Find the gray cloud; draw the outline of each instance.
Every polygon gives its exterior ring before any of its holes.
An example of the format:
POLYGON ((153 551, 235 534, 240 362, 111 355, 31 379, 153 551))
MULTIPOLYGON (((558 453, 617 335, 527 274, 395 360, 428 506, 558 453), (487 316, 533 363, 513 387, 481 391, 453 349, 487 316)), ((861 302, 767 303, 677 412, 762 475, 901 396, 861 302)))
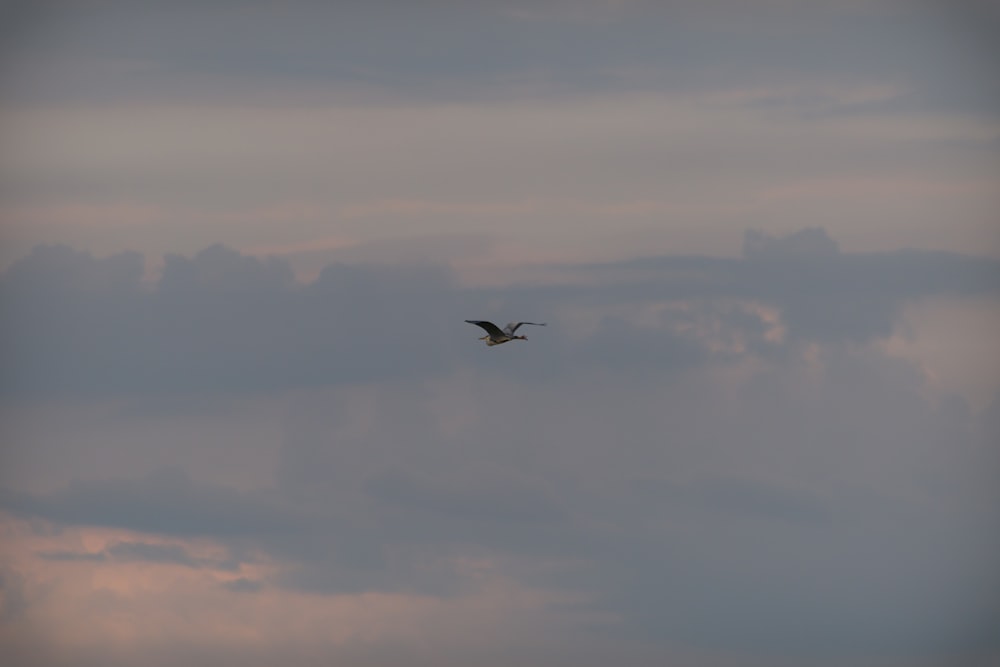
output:
MULTIPOLYGON (((613 264, 566 267, 582 284, 460 289, 443 269, 332 265, 310 285, 292 282, 285 267, 216 247, 191 259, 174 258, 162 282, 149 287, 77 252, 41 251, 4 276, 3 290, 38 303, 44 317, 25 311, 40 334, 64 317, 78 331, 88 308, 115 314, 132 307, 162 324, 176 320, 167 337, 151 326, 142 345, 130 349, 113 335, 107 351, 206 345, 192 357, 222 373, 247 358, 267 367, 274 342, 261 337, 223 363, 211 360, 240 328, 293 321, 289 340, 311 352, 277 351, 289 363, 350 350, 356 373, 325 367, 322 380, 302 368, 283 376, 248 375, 251 388, 282 388, 249 404, 209 401, 201 407, 240 422, 268 400, 279 420, 272 445, 245 450, 238 438, 218 451, 237 466, 242 456, 273 460, 273 476, 250 491, 209 479, 179 447, 176 468, 84 476, 52 491, 6 490, 0 507, 19 516, 65 525, 107 526, 172 538, 169 544, 122 541, 100 553, 42 552, 40 559, 137 560, 233 570, 261 554, 276 568, 269 576, 221 585, 234 594, 274 588, 320 595, 382 591, 453 597, 468 581, 454 563, 463 556, 485 556, 508 576, 538 588, 580 595, 579 610, 613 613, 622 623, 589 634, 609 641, 674 644, 753 655, 837 658, 985 653, 998 648, 988 631, 1000 615, 995 470, 998 409, 976 412, 960 398, 929 392, 922 369, 871 344, 891 332, 899 303, 932 295, 996 294, 996 261, 935 253, 844 253, 819 229, 782 237, 750 233, 741 258, 658 257, 613 264), (577 333, 557 316, 527 344, 486 350, 462 321, 473 304, 499 309, 595 316, 590 329, 577 333), (424 354, 421 364, 400 368, 377 365, 407 329, 382 330, 400 311, 410 322, 429 312, 427 339, 399 345, 406 354, 424 354), (230 550, 226 561, 201 561, 182 545, 188 537, 212 538, 230 550), (747 303, 766 304, 779 312, 788 332, 783 342, 767 338, 770 324, 747 303), (832 309, 848 322, 822 320, 832 309)), ((190 410, 128 412, 131 422, 198 440, 190 410)), ((218 389, 189 364, 185 397, 218 389)), ((76 435, 46 449, 46 458, 80 445, 76 435)), ((109 335, 128 318, 100 320, 109 335)), ((111 437, 146 438, 139 427, 111 437)), ((148 393, 147 377, 130 380, 148 393)))
POLYGON ((21 615, 29 605, 28 596, 25 591, 24 577, 18 572, 6 566, 0 566, 0 620, 6 622, 14 619, 21 615))
MULTIPOLYGON (((269 534, 280 535, 301 529, 295 526, 305 519, 300 512, 292 510, 279 498, 271 498, 262 493, 248 494, 221 487, 196 483, 181 469, 162 469, 142 479, 116 479, 104 481, 77 481, 57 493, 43 496, 7 491, 1 498, 5 508, 18 514, 41 517, 62 524, 109 526, 176 536, 212 536, 237 538, 241 536, 269 534)), ((144 547, 122 543, 119 552, 109 551, 111 555, 138 555, 144 547)))
POLYGON ((706 510, 740 518, 759 518, 808 525, 822 526, 832 520, 830 510, 822 500, 805 490, 794 490, 746 479, 705 479, 692 486, 639 478, 636 484, 637 490, 646 502, 671 505, 675 507, 688 505, 696 511, 706 510))
POLYGON ((461 479, 458 483, 447 483, 435 482, 399 472, 387 472, 370 479, 366 482, 366 491, 381 502, 459 521, 471 521, 476 523, 509 522, 521 523, 550 522, 561 518, 562 512, 547 498, 536 490, 519 483, 515 478, 500 479, 487 486, 482 476, 461 479))
MULTIPOLYGON (((206 567, 221 569, 235 569, 238 563, 193 557, 184 546, 179 544, 166 544, 119 540, 114 542, 102 551, 96 552, 58 550, 36 552, 36 556, 44 560, 62 562, 93 562, 98 563, 111 561, 124 562, 146 562, 178 565, 195 569, 206 567)), ((85 519, 83 523, 90 523, 85 519)))
POLYGON ((58 550, 39 551, 35 555, 44 560, 60 562, 103 562, 107 560, 108 555, 105 551, 97 552, 87 552, 58 550))
POLYGON ((764 340, 765 324, 758 315, 725 304, 747 299, 778 307, 792 341, 861 342, 891 335, 899 309, 907 301, 937 295, 995 295, 1000 289, 1000 262, 937 252, 845 253, 819 228, 779 238, 748 231, 743 258, 661 257, 600 266, 566 267, 598 279, 604 269, 632 271, 634 279, 601 285, 460 289, 446 269, 433 267, 394 268, 386 265, 330 264, 311 284, 296 283, 286 263, 276 259, 259 260, 216 245, 190 258, 169 255, 160 281, 151 287, 141 283, 142 266, 136 255, 127 253, 100 260, 65 247, 41 247, 11 267, 0 279, 0 296, 10 324, 3 333, 3 389, 14 394, 86 394, 257 391, 326 386, 388 378, 440 376, 464 361, 499 373, 524 372, 543 378, 591 367, 630 368, 630 372, 680 371, 710 362, 714 357, 695 326, 705 317, 722 318, 722 332, 741 336, 759 353, 775 352, 775 343, 764 340), (657 322, 640 325, 623 315, 609 314, 584 338, 560 335, 558 320, 536 335, 549 343, 546 354, 524 368, 511 367, 501 347, 487 357, 465 344, 472 333, 454 324, 470 317, 486 317, 477 304, 492 302, 534 317, 562 309, 616 306, 638 307, 649 301, 689 301, 688 312, 662 311, 657 322))
POLYGON ((260 591, 264 587, 260 581, 242 577, 234 580, 224 582, 220 585, 227 590, 238 593, 255 593, 260 591))
MULTIPOLYGON (((0 660, 19 665, 207 664, 752 665, 992 664, 1000 653, 999 395, 986 407, 989 344, 953 353, 958 333, 991 326, 1000 286, 998 260, 923 250, 861 253, 843 248, 923 246, 991 253, 998 89, 995 3, 801 2, 790 0, 505 0, 490 3, 142 2, 92 0, 82 3, 18 2, 3 14, 0 66, 4 270, 0 277, 0 505, 15 564, 0 562, 0 660), (358 592, 422 597, 431 613, 403 619, 416 641, 354 641, 330 650, 326 628, 307 621, 272 645, 246 621, 268 605, 336 608, 358 592), (634 256, 640 242, 650 257, 605 263, 534 266, 530 273, 559 279, 488 288, 464 288, 446 264, 514 255, 634 256), (63 573, 140 563, 202 590, 114 592, 63 573), (464 318, 548 320, 526 343, 486 349, 464 318), (819 226, 786 235, 747 231, 741 256, 659 256, 657 248, 720 248, 719 231, 745 225, 788 230, 804 222, 819 226), (286 261, 250 257, 212 242, 220 238, 244 248, 275 248, 317 280, 298 283, 286 261), (137 252, 97 258, 79 248, 170 252, 152 283, 137 252), (488 603, 489 632, 470 631, 448 612, 488 603), (139 618, 132 648, 101 634, 110 610, 116 629, 139 618), (508 594, 547 608, 503 619, 508 594), (949 308, 939 331, 910 334, 943 302, 949 308), (231 624, 220 634, 196 622, 219 611, 231 624), (75 640, 41 624, 51 617, 76 629, 75 640), (80 546, 127 530, 98 553, 80 546), (423 635, 427 615, 445 631, 423 635), (951 356, 978 370, 946 368, 951 356)), ((354 599, 377 611, 381 595, 354 599)))
MULTIPOLYGON (((917 371, 905 362, 835 347, 824 352, 825 376, 818 388, 804 384, 797 359, 777 360, 737 392, 688 376, 660 379, 655 392, 607 383, 568 393, 569 377, 550 389, 524 381, 516 394, 497 394, 472 429, 449 435, 430 414, 433 401, 418 396, 412 383, 379 389, 371 430, 357 429, 360 407, 345 388, 343 406, 324 394, 302 398, 287 420, 280 486, 268 492, 240 493, 166 472, 144 479, 78 483, 54 494, 7 495, 4 508, 62 523, 107 525, 166 535, 213 536, 237 551, 248 546, 263 550, 284 569, 261 584, 319 593, 407 590, 448 597, 460 589, 462 576, 445 563, 450 555, 485 552, 512 561, 511 572, 543 588, 587 593, 586 608, 613 612, 626 620, 622 629, 602 632, 742 652, 837 656, 994 650, 988 628, 1000 612, 1000 583, 996 571, 995 495, 984 476, 996 453, 986 414, 979 418, 949 403, 934 408, 913 389, 917 371)), ((109 556, 198 565, 177 548, 124 544, 108 550, 109 556)), ((448 401, 461 401, 461 386, 448 391, 448 401)), ((240 592, 258 585, 233 585, 240 592)))
POLYGON ((686 257, 645 258, 596 266, 591 269, 632 269, 646 280, 635 284, 648 299, 658 293, 664 298, 733 298, 754 299, 779 307, 792 335, 805 340, 862 342, 891 335, 899 308, 908 301, 939 295, 961 296, 994 295, 1000 291, 1000 263, 993 259, 972 257, 945 252, 901 251, 878 253, 843 253, 823 229, 811 228, 778 238, 752 229, 746 233, 741 259, 686 257))
POLYGON ((197 569, 208 564, 217 564, 213 561, 207 561, 192 556, 183 546, 175 544, 156 544, 132 541, 116 541, 105 550, 115 560, 173 564, 197 569))
POLYGON ((670 3, 493 3, 487 6, 458 6, 449 2, 421 3, 420 8, 398 3, 331 5, 298 2, 296 12, 260 3, 249 12, 221 2, 210 7, 178 2, 167 11, 144 3, 101 3, 85 8, 62 4, 44 11, 23 12, 20 48, 11 49, 16 75, 33 70, 17 56, 44 48, 50 68, 53 61, 77 76, 50 77, 57 85, 18 86, 19 94, 63 102, 68 91, 75 100, 130 96, 205 96, 206 90, 190 81, 226 81, 215 89, 237 90, 250 97, 269 86, 376 90, 420 98, 508 96, 543 86, 553 92, 600 90, 681 90, 699 87, 768 82, 766 71, 778 71, 784 82, 797 73, 804 81, 818 76, 902 82, 918 93, 901 98, 913 108, 940 108, 942 101, 993 112, 999 95, 985 68, 995 50, 984 37, 1000 18, 981 3, 957 3, 935 12, 885 3, 848 3, 833 9, 779 2, 743 3, 723 1, 670 3), (133 67, 108 67, 109 62, 133 63, 133 67))
POLYGON ((4 385, 31 393, 225 391, 319 385, 406 374, 431 372, 442 363, 441 349, 425 343, 443 335, 446 321, 458 318, 447 273, 436 269, 390 269, 331 265, 310 285, 293 284, 288 266, 276 260, 261 261, 215 245, 192 258, 168 256, 161 281, 151 290, 139 284, 140 269, 131 254, 97 260, 63 247, 40 248, 5 274, 1 297, 12 323, 3 340, 4 385), (418 326, 417 337, 409 331, 418 326))

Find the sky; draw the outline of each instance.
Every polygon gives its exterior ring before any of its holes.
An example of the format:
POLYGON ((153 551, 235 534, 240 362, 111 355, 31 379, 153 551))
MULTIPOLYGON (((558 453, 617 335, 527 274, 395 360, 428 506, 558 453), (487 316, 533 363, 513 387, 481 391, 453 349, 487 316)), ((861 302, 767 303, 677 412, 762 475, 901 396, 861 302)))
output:
POLYGON ((1000 85, 995 75, 1000 14, 997 2, 721 0, 500 0, 496 2, 77 2, 6 3, 0 47, 0 659, 14 665, 316 665, 793 667, 983 666, 1000 660, 1000 352, 1000 85), (520 341, 487 348, 467 319, 545 322, 520 341))

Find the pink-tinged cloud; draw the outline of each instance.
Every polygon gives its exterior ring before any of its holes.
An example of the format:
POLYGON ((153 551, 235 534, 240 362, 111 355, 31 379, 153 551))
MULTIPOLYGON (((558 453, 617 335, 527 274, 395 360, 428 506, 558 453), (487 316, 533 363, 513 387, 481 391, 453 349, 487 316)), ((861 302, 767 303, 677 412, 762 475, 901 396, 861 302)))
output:
POLYGON ((288 243, 261 244, 242 247, 240 251, 244 254, 260 257, 273 256, 284 256, 346 249, 356 245, 356 242, 342 237, 325 237, 300 242, 288 243))
MULTIPOLYGON (((693 214, 709 212, 719 213, 734 212, 736 208, 734 203, 700 202, 696 205, 689 202, 645 197, 637 198, 594 198, 583 196, 575 198, 555 197, 531 197, 508 201, 470 201, 415 199, 390 199, 369 201, 342 207, 337 212, 339 219, 361 219, 373 217, 417 217, 429 215, 448 216, 499 216, 514 217, 542 215, 633 216, 646 216, 658 214, 693 214)), ((496 224, 499 229, 503 228, 502 219, 496 224)))
POLYGON ((11 233, 17 236, 35 237, 40 229, 56 227, 86 227, 101 228, 150 225, 167 222, 169 212, 152 205, 130 202, 109 202, 100 204, 67 203, 42 204, 34 206, 20 206, 0 208, 0 224, 4 229, 4 234, 11 233))
POLYGON ((97 203, 67 201, 29 205, 0 207, 0 224, 9 229, 47 227, 55 226, 103 228, 107 227, 172 224, 204 224, 236 226, 258 223, 293 224, 321 222, 332 219, 334 214, 328 207, 305 201, 281 202, 255 207, 193 208, 180 204, 168 206, 134 201, 109 201, 97 203))
POLYGON ((1000 357, 997 353, 996 336, 1000 329, 1000 301, 993 299, 971 299, 934 299, 906 305, 901 315, 904 325, 894 335, 884 341, 884 349, 888 355, 904 359, 922 369, 926 384, 924 389, 930 395, 961 394, 976 410, 985 410, 1000 392, 1000 357))
POLYGON ((996 183, 992 179, 953 181, 947 181, 918 178, 838 178, 795 181, 761 190, 756 197, 760 202, 824 200, 853 197, 873 197, 894 200, 901 198, 960 198, 972 196, 987 197, 996 191, 996 183))
POLYGON ((475 215, 521 215, 539 212, 543 207, 540 201, 530 200, 514 202, 465 202, 442 200, 398 199, 387 199, 354 204, 342 207, 338 212, 341 217, 348 219, 382 216, 421 216, 430 214, 454 216, 475 215))
MULTIPOLYGON (((272 561, 241 565, 238 573, 222 567, 198 567, 177 563, 93 557, 97 553, 114 553, 115 544, 165 545, 163 538, 114 529, 74 528, 39 534, 37 526, 0 514, 6 610, 14 610, 0 626, 0 655, 18 655, 48 664, 72 663, 74 656, 100 657, 108 664, 129 664, 160 651, 182 655, 271 656, 283 654, 287 665, 310 664, 317 660, 341 664, 344 659, 375 659, 387 650, 397 656, 391 664, 410 656, 487 655, 506 646, 553 647, 581 624, 614 622, 613 616, 571 609, 580 597, 529 588, 505 575, 490 559, 457 558, 449 565, 464 581, 461 592, 447 598, 406 592, 321 595, 271 586, 268 578, 282 569, 283 563, 272 561), (19 598, 16 607, 9 592, 16 587, 19 598)), ((208 563, 223 556, 224 549, 206 539, 169 542, 208 563)))

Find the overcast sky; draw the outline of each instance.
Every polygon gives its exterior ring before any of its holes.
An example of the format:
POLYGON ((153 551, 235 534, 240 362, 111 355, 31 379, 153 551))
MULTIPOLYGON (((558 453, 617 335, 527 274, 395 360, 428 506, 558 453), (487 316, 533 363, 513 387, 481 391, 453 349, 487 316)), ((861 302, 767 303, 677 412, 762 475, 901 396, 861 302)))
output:
POLYGON ((457 666, 644 665, 877 667, 987 664, 1000 658, 1000 352, 1000 88, 995 72, 1000 15, 997 3, 586 0, 525 2, 136 2, 85 0, 9 4, 0 37, 0 659, 19 665, 457 666), (487 349, 467 319, 547 321, 521 341, 487 349))

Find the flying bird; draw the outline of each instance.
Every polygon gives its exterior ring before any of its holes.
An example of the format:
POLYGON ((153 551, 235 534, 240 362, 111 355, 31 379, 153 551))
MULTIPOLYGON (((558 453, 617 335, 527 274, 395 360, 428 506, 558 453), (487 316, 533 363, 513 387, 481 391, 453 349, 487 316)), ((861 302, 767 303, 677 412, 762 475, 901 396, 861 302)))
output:
POLYGON ((527 336, 518 336, 514 333, 523 325, 547 326, 545 323, 521 322, 511 322, 502 330, 497 326, 491 322, 487 321, 465 320, 465 322, 479 326, 487 332, 487 335, 480 338, 480 340, 485 340, 487 346, 492 346, 501 344, 513 340, 527 340, 527 336))

